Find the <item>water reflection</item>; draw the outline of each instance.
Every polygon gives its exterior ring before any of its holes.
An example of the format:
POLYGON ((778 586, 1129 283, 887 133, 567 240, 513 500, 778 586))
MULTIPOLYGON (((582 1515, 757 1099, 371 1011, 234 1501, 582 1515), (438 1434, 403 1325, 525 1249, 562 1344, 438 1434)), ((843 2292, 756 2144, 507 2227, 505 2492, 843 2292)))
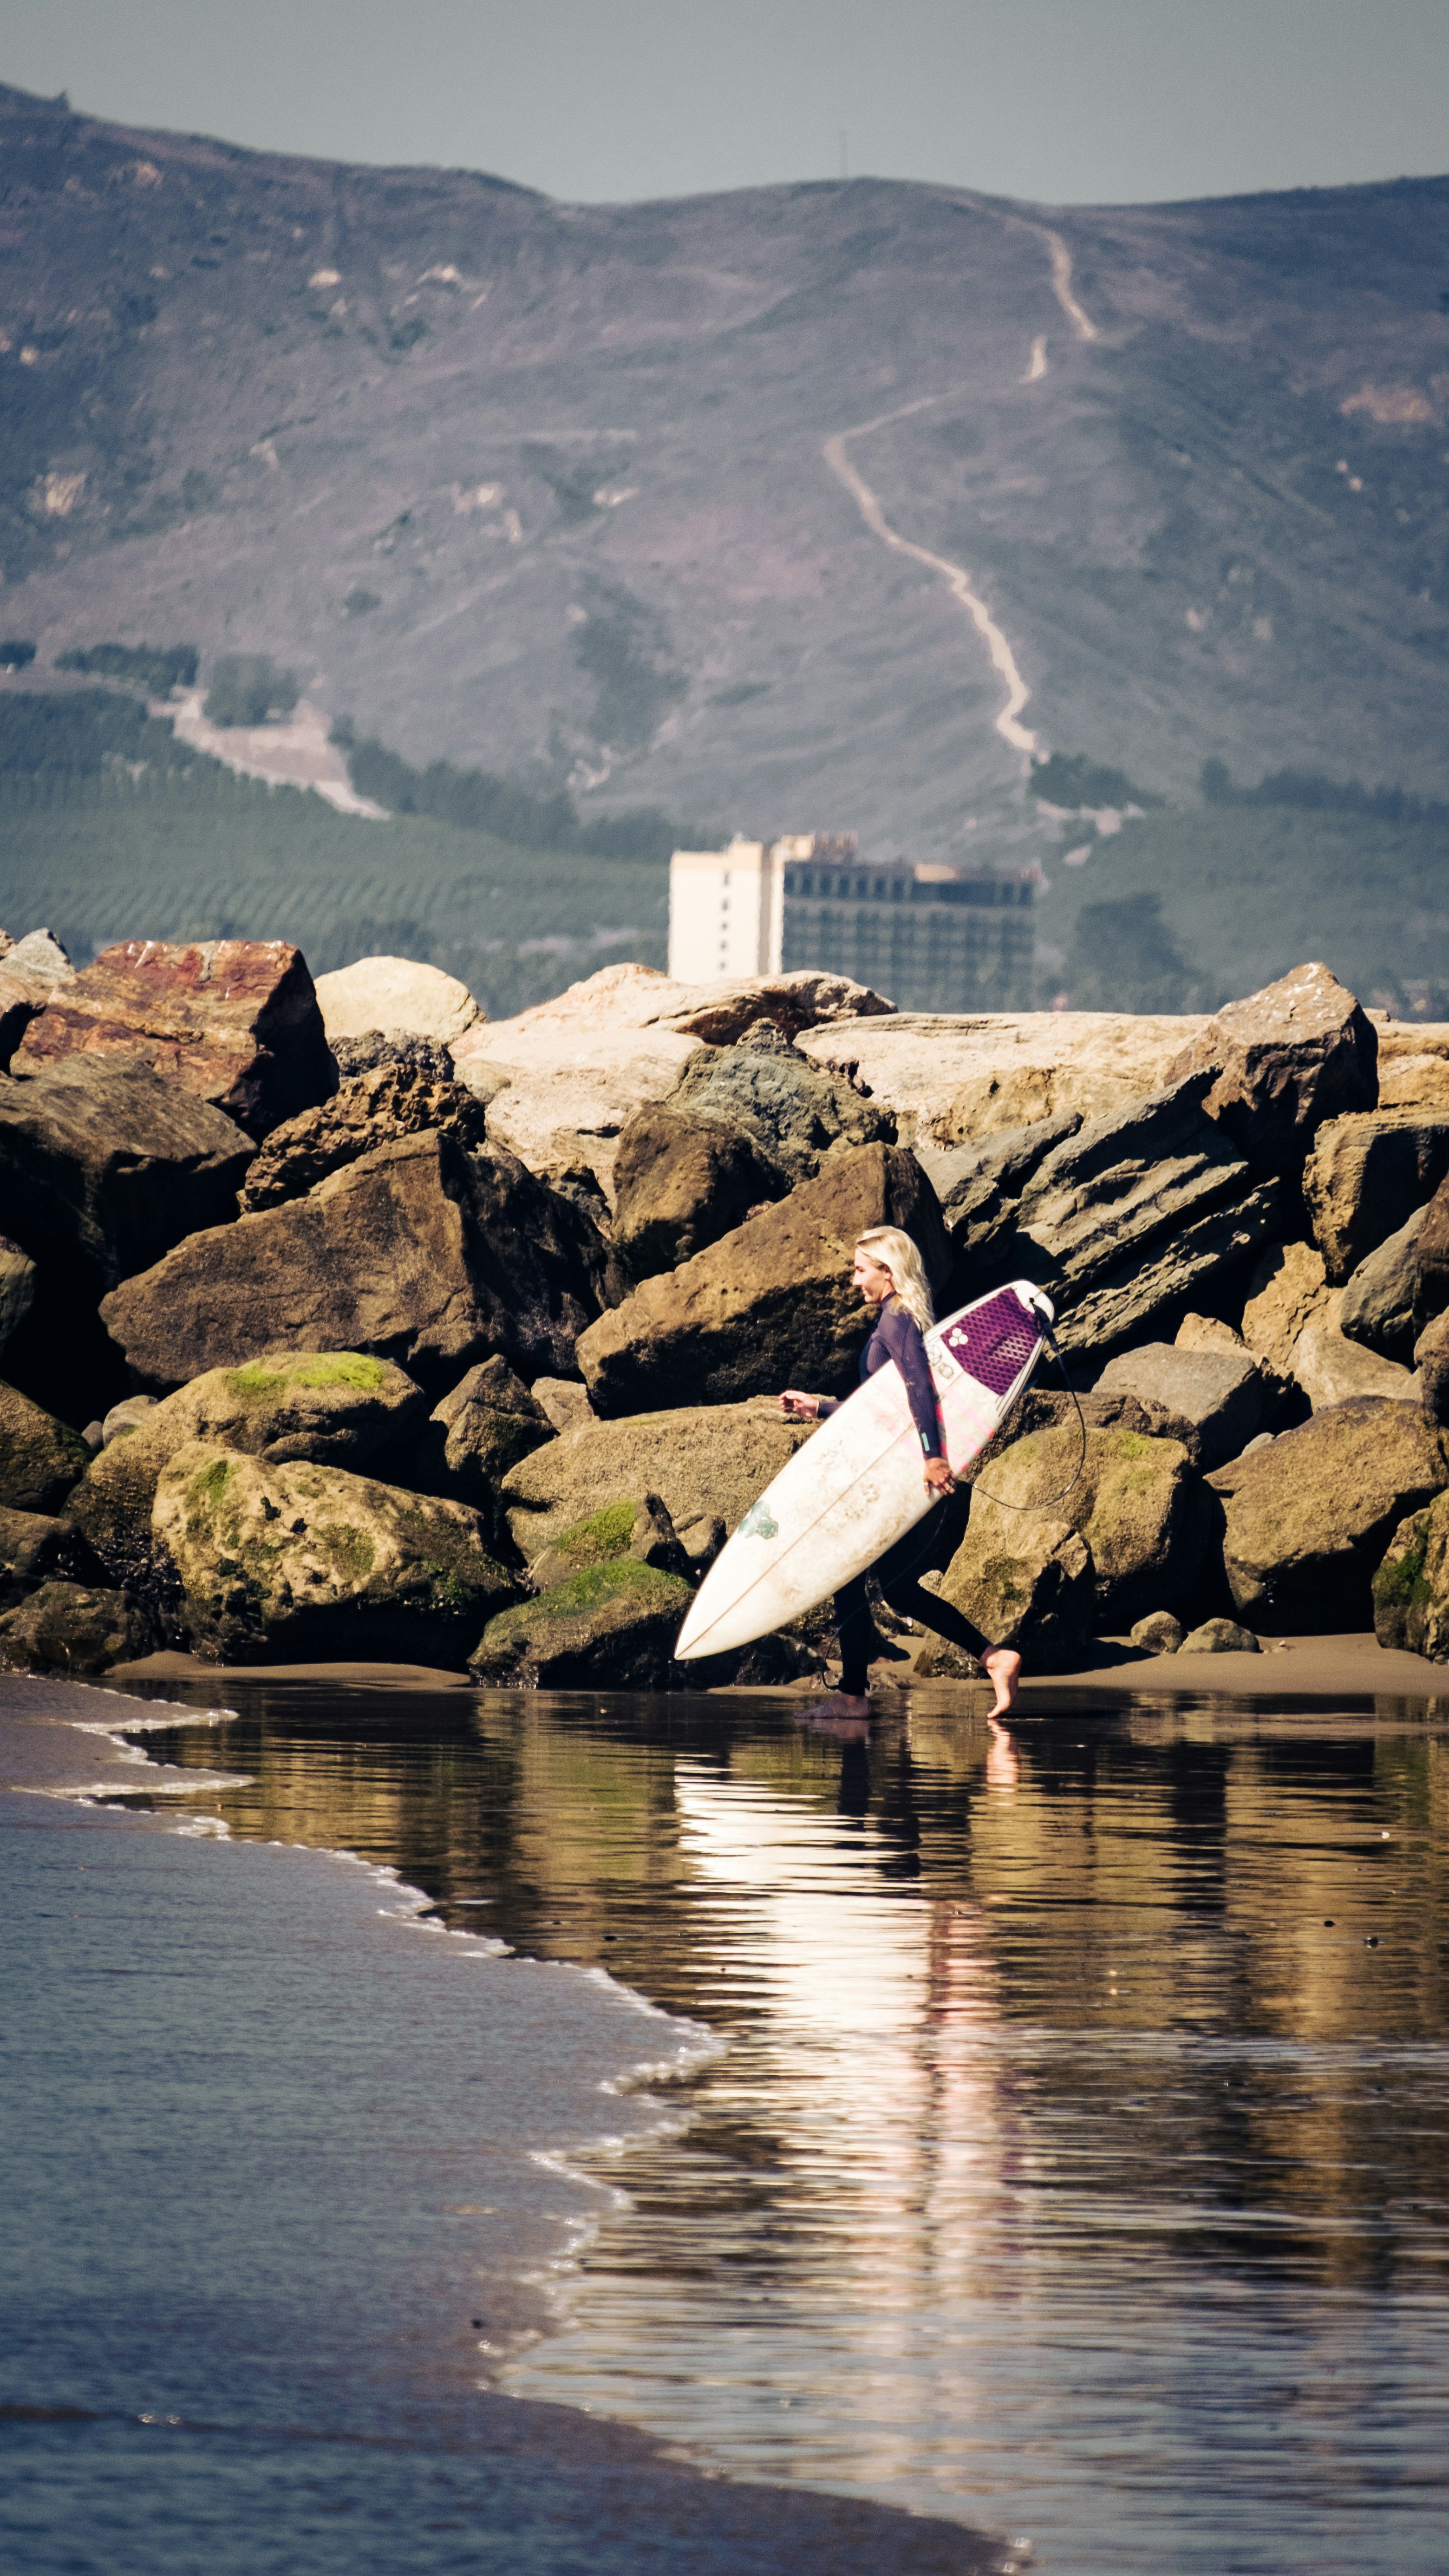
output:
POLYGON ((561 2287, 561 2332, 511 2371, 511 2386, 639 2419, 747 2474, 810 2480, 1031 2533, 1050 2571, 1437 2569, 1443 2562, 1446 2328, 1444 1864, 1449 1847, 1449 1732, 1413 1704, 1344 1711, 1058 1698, 1043 1722, 1006 1733, 922 1691, 864 1736, 803 1730, 786 1697, 676 1699, 343 1693, 217 1680, 236 1723, 147 1739, 160 1758, 247 1771, 248 1785, 195 1800, 243 1833, 344 1844, 395 1863, 454 1920, 545 1955, 598 1961, 669 2008, 721 2028, 733 2045, 694 2080, 690 2129, 628 2154, 629 2213, 608 2224, 561 2287))

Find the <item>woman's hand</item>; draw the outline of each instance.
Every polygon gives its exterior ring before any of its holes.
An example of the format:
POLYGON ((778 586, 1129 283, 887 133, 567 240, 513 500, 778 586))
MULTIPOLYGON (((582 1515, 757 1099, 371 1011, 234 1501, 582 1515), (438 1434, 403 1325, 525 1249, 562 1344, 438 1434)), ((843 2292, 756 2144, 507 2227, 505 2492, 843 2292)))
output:
POLYGON ((819 1417, 821 1399, 817 1396, 792 1389, 783 1392, 778 1400, 783 1413, 796 1418, 815 1419, 819 1417))
POLYGON ((927 1457, 924 1463, 924 1478, 928 1488, 943 1495, 949 1494, 955 1490, 955 1479, 945 1457, 927 1457))

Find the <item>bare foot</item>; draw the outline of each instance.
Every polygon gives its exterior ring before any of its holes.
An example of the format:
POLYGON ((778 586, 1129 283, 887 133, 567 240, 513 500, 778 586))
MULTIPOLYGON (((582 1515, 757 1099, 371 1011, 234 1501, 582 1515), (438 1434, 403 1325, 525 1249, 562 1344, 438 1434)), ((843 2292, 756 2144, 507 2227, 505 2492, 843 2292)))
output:
POLYGON ((1015 1703, 1021 1672, 1021 1657, 1013 1650, 1002 1648, 993 1650, 980 1658, 983 1668, 992 1682, 996 1693, 994 1704, 988 1715, 994 1720, 1006 1715, 1015 1703))

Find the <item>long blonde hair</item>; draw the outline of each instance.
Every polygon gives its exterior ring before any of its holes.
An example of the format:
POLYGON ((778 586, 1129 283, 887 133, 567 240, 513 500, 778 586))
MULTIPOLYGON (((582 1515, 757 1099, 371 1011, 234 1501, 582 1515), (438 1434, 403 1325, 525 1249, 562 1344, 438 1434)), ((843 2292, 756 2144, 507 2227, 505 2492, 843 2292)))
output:
POLYGON ((878 1267, 884 1268, 891 1277, 896 1298, 924 1334, 936 1322, 932 1297, 919 1250, 911 1237, 898 1227, 882 1226, 869 1229, 857 1239, 857 1250, 865 1250, 878 1267))

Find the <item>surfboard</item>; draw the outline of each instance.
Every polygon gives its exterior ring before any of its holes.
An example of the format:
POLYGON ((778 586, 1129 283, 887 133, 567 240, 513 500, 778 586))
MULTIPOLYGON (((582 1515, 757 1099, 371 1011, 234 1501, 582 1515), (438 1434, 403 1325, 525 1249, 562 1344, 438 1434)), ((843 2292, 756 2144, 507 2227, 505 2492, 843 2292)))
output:
MULTIPOLYGON (((682 1628, 674 1655, 683 1662, 741 1647, 800 1616, 866 1569, 935 1507, 924 1483, 920 1442, 900 1371, 892 1361, 863 1382, 800 1448, 746 1514, 700 1587, 682 1628)), ((1030 1282, 1016 1281, 956 1311, 925 1335, 946 1457, 954 1473, 961 1476, 995 1434, 1031 1378, 1044 1344, 1042 1325, 1055 1320, 1051 1301, 1030 1282)))

